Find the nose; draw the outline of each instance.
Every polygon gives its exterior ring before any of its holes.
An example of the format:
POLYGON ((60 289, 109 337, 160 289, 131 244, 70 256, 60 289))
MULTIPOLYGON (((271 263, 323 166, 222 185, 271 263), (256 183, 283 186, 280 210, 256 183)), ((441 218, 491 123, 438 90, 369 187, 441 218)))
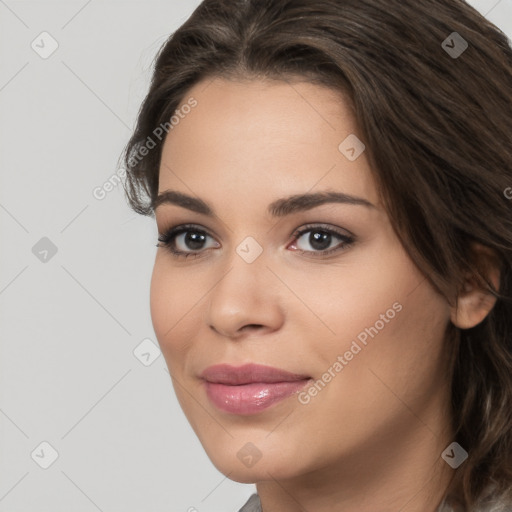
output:
POLYGON ((239 339, 248 335, 269 333, 278 330, 284 322, 284 309, 282 305, 282 284, 268 268, 263 254, 250 264, 245 261, 235 252, 227 263, 227 268, 223 275, 208 295, 207 321, 211 329, 220 335, 233 339, 239 339))

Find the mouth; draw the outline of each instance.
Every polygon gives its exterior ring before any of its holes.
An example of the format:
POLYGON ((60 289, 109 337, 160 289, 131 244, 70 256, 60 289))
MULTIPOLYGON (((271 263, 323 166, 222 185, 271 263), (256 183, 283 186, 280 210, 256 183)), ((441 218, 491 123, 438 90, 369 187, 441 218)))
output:
POLYGON ((310 376, 293 373, 280 369, 262 365, 248 364, 238 367, 222 364, 209 367, 200 375, 204 382, 207 396, 213 405, 222 411, 240 415, 249 415, 256 414, 264 410, 298 392, 311 380, 310 376))

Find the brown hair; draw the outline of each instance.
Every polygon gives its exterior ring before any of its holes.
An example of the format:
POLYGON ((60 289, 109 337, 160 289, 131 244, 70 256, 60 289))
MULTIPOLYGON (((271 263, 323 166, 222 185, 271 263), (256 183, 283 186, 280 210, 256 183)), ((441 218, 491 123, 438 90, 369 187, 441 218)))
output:
POLYGON ((496 496, 512 504, 512 203, 506 191, 512 191, 512 50, 506 35, 463 0, 204 0, 183 25, 167 39, 157 55, 151 85, 138 116, 136 128, 122 156, 127 172, 125 189, 129 205, 138 213, 151 216, 157 193, 162 140, 141 159, 139 153, 158 127, 168 123, 190 88, 202 79, 217 77, 240 79, 261 78, 283 80, 294 78, 325 85, 348 95, 355 113, 362 140, 387 212, 403 245, 434 287, 448 298, 460 290, 469 271, 499 299, 483 322, 465 331, 450 325, 446 340, 452 371, 452 397, 454 438, 470 455, 456 471, 446 497, 457 497, 469 511, 485 501, 488 488, 493 485, 496 496), (500 286, 494 290, 478 260, 471 256, 474 241, 491 249, 501 269, 500 286), (469 45, 461 55, 449 54, 449 48, 455 46, 453 32, 457 32, 469 45))

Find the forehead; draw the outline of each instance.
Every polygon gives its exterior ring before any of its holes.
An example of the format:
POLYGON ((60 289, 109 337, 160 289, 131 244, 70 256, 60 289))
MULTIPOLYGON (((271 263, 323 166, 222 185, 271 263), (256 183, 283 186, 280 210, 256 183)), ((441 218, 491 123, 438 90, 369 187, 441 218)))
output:
POLYGON ((216 78, 205 80, 197 84, 186 93, 178 109, 180 120, 169 132, 164 143, 160 169, 159 192, 172 189, 204 196, 216 191, 225 193, 231 191, 250 199, 260 194, 279 196, 306 192, 314 187, 329 188, 359 195, 366 195, 373 202, 377 201, 369 167, 364 152, 353 162, 340 150, 340 144, 348 138, 360 135, 351 105, 340 91, 307 82, 258 80, 233 81, 216 78), (196 102, 194 108, 182 108, 192 100, 196 102))

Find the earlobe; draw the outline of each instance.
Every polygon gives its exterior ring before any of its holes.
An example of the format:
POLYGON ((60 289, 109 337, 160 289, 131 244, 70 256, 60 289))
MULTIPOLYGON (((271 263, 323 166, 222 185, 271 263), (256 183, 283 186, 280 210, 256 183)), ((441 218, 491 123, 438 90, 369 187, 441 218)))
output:
MULTIPOLYGON (((462 329, 468 329, 474 327, 483 321, 491 311, 495 304, 497 299, 475 275, 467 275, 464 285, 457 298, 457 304, 451 307, 451 320, 454 325, 462 329)), ((478 262, 478 266, 497 291, 499 287, 500 273, 498 259, 493 251, 489 248, 480 244, 473 244, 474 255, 478 262)))

